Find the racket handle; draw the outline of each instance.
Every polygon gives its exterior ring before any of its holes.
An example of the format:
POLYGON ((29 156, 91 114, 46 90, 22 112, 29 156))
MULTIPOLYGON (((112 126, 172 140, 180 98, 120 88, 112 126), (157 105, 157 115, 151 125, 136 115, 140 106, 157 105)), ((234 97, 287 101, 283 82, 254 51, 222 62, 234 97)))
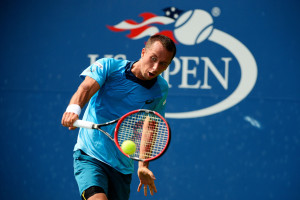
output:
POLYGON ((73 125, 73 126, 78 127, 90 129, 92 129, 94 123, 92 122, 80 120, 76 120, 73 125))

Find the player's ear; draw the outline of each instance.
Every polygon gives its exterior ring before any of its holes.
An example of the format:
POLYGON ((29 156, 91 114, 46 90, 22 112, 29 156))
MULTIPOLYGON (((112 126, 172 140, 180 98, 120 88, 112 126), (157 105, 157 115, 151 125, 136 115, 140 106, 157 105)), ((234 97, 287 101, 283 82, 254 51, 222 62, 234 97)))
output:
POLYGON ((143 57, 145 53, 146 49, 144 48, 143 48, 141 53, 141 57, 143 57))

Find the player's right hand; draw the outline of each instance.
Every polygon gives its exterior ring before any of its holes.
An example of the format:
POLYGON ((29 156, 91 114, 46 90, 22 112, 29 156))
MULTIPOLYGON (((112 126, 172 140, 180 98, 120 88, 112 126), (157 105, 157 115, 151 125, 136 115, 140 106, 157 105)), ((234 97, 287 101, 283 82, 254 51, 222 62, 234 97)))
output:
POLYGON ((62 125, 66 127, 69 127, 69 130, 73 130, 77 128, 78 127, 74 127, 73 125, 75 121, 79 119, 79 116, 76 114, 72 112, 65 112, 63 115, 61 122, 62 125))

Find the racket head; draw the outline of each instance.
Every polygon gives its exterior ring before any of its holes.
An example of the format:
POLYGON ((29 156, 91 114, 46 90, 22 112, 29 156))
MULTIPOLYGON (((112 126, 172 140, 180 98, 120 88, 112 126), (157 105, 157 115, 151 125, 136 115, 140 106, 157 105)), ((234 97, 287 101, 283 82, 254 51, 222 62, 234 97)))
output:
POLYGON ((165 153, 170 143, 171 133, 169 125, 167 121, 158 113, 154 111, 143 109, 138 109, 130 112, 121 117, 118 122, 115 129, 114 139, 117 147, 123 154, 132 159, 142 161, 149 161, 157 159, 165 153), (124 152, 121 147, 122 143, 127 140, 133 141, 136 145, 136 149, 135 154, 129 155, 124 152))

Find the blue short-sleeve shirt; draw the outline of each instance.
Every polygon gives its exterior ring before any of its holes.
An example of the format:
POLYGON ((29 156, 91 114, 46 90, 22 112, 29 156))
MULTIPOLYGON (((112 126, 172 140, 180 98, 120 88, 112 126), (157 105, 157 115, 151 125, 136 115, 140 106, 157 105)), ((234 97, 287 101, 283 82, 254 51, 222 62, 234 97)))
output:
MULTIPOLYGON (((88 75, 99 83, 100 88, 90 100, 88 104, 82 119, 96 123, 104 123, 116 119, 133 110, 140 109, 148 109, 156 111, 164 117, 165 111, 164 112, 168 89, 168 83, 160 76, 153 80, 149 81, 142 81, 138 79, 132 74, 131 69, 134 62, 126 60, 118 60, 110 58, 104 58, 97 61, 82 72, 80 76, 83 78, 88 75)), ((113 142, 105 135, 97 130, 86 129, 80 128, 78 138, 74 150, 81 149, 89 155, 109 165, 124 174, 128 174, 133 173, 133 161, 121 153, 113 142)), ((113 136, 115 125, 111 125, 103 128, 113 136)))

